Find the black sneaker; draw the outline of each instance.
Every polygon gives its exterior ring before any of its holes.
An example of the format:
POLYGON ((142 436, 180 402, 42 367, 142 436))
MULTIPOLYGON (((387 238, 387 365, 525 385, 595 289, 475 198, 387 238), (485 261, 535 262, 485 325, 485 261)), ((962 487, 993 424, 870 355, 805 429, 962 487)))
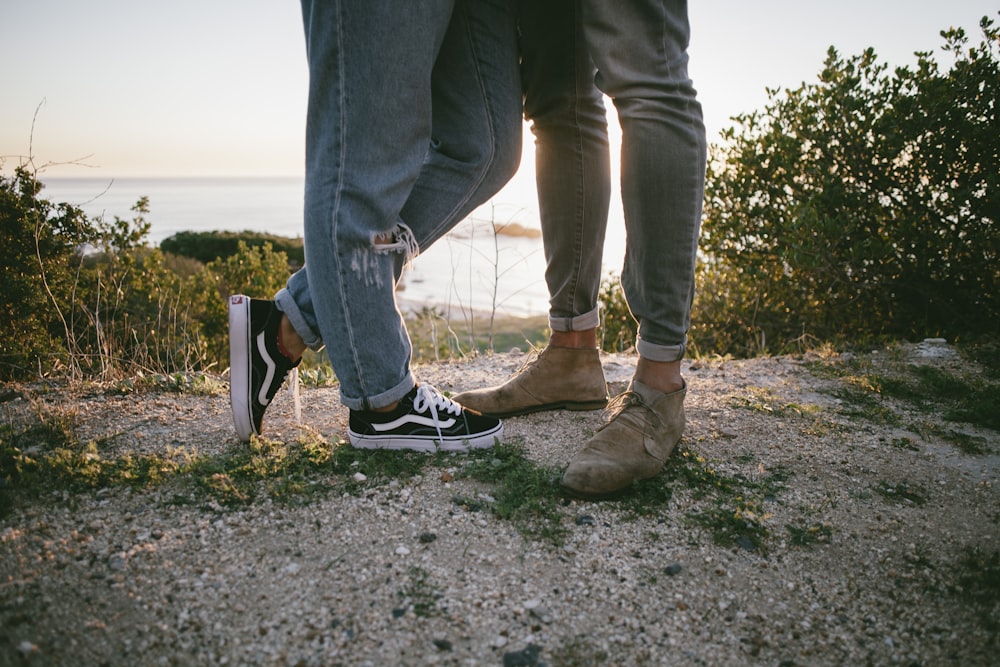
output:
POLYGON ((360 448, 406 449, 429 452, 442 451, 465 452, 472 448, 489 448, 502 438, 503 426, 500 420, 465 408, 444 396, 430 385, 417 385, 401 401, 394 411, 383 413, 372 411, 350 411, 349 436, 352 446, 360 448))
POLYGON ((241 440, 249 441, 252 435, 261 433, 263 413, 290 371, 298 365, 298 361, 293 363, 278 350, 278 333, 282 315, 273 301, 253 299, 243 295, 233 295, 229 301, 230 372, 231 404, 235 428, 241 440))

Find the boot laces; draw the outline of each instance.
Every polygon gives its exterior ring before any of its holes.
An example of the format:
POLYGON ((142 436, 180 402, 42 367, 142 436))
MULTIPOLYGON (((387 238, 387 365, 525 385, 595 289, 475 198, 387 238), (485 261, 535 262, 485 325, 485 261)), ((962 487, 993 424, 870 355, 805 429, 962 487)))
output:
POLYGON ((648 405, 637 392, 627 390, 610 400, 603 414, 605 422, 598 430, 603 430, 618 418, 645 433, 650 426, 654 430, 665 425, 662 418, 648 405))
POLYGON ((512 377, 519 375, 531 369, 537 363, 541 356, 541 352, 534 349, 532 351, 522 363, 520 367, 515 371, 512 377))

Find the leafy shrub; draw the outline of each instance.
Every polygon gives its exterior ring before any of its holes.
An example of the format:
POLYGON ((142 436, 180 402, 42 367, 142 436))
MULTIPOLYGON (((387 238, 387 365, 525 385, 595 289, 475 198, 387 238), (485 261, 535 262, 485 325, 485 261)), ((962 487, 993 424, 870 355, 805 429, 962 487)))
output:
POLYGON ((726 146, 714 147, 707 178, 698 296, 694 316, 699 349, 741 354, 784 349, 806 332, 823 339, 889 337, 962 336, 1000 330, 1000 236, 996 224, 1000 208, 1000 136, 997 113, 1000 96, 999 35, 989 18, 982 19, 983 42, 969 49, 963 30, 943 31, 944 51, 954 57, 950 70, 941 71, 929 52, 919 53, 916 68, 897 67, 890 75, 871 50, 845 60, 831 48, 818 82, 788 91, 771 91, 766 109, 734 118, 741 127, 725 132, 726 146))
POLYGON ((634 346, 638 330, 638 325, 628 306, 618 277, 610 273, 601 283, 599 294, 599 299, 601 314, 601 320, 598 330, 598 342, 601 349, 608 352, 620 352, 628 350, 634 346))
POLYGON ((81 247, 98 242, 99 231, 93 222, 79 209, 66 204, 54 204, 39 196, 43 186, 26 167, 17 167, 9 178, 0 173, 0 256, 4 257, 3 287, 0 291, 0 380, 22 379, 37 371, 38 367, 67 363, 72 339, 69 329, 75 288, 82 265, 81 247))
POLYGON ((142 197, 133 208, 132 220, 89 218, 80 210, 67 204, 54 204, 40 197, 43 186, 28 169, 18 167, 10 178, 0 176, 0 249, 8 266, 0 296, 3 318, 0 330, 0 380, 16 380, 69 368, 72 375, 97 375, 108 378, 143 372, 168 374, 228 365, 228 347, 226 298, 233 293, 269 297, 284 285, 289 275, 288 257, 282 252, 275 252, 269 242, 255 248, 239 241, 233 254, 204 265, 147 246, 149 201, 142 197))
POLYGON ((223 259, 217 259, 208 263, 203 271, 192 276, 189 287, 193 306, 193 317, 199 321, 202 333, 207 346, 207 361, 208 365, 219 364, 222 369, 228 366, 228 295, 241 293, 256 298, 270 298, 285 285, 289 277, 288 258, 284 252, 275 251, 269 242, 259 247, 252 247, 240 240, 234 254, 223 259))
POLYGON ((160 247, 164 252, 197 260, 205 264, 218 259, 226 259, 238 253, 241 243, 251 247, 261 248, 268 243, 275 251, 285 253, 289 261, 289 266, 296 269, 304 264, 304 247, 302 239, 248 231, 238 232, 217 231, 201 232, 177 232, 160 243, 160 247))

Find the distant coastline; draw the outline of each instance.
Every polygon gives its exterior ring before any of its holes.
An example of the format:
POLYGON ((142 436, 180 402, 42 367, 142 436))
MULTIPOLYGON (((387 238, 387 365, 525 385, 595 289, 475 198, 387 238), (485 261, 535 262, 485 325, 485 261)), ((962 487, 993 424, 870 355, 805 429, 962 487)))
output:
MULTIPOLYGON (((293 238, 302 237, 303 178, 294 176, 262 177, 92 177, 49 177, 42 174, 42 197, 55 203, 66 202, 82 208, 87 215, 132 219, 132 207, 141 196, 149 199, 150 244, 158 246, 162 240, 178 232, 255 231, 293 238)), ((548 295, 544 280, 545 262, 537 220, 492 221, 488 210, 459 224, 453 231, 424 252, 404 277, 407 303, 447 308, 457 306, 518 316, 530 316, 548 313, 548 295)), ((605 274, 621 272, 625 236, 610 226, 605 249, 605 274)))
MULTIPOLYGON (((302 238, 303 179, 299 177, 179 177, 153 178, 133 177, 116 179, 91 177, 42 178, 44 199, 80 206, 88 215, 132 219, 131 208, 140 197, 149 197, 150 243, 158 246, 165 238, 180 232, 242 231, 263 232, 291 238, 302 238)), ((493 223, 487 220, 469 219, 423 253, 404 276, 402 298, 411 307, 431 306, 445 310, 456 307, 488 312, 496 308, 499 313, 516 316, 533 316, 548 313, 548 299, 544 281, 544 261, 539 230, 519 222, 493 223), (493 229, 503 242, 494 243, 493 229)))

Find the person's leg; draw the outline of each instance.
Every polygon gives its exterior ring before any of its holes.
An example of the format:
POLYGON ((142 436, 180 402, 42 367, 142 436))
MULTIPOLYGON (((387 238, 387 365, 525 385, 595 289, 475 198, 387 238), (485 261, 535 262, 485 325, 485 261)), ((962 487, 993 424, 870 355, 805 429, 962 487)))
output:
POLYGON ((583 39, 580 5, 576 0, 520 0, 519 13, 524 111, 536 139, 536 182, 550 302, 549 323, 552 332, 548 347, 504 385, 460 393, 457 402, 489 414, 504 416, 553 409, 596 409, 606 405, 606 387, 597 348, 598 300, 610 191, 609 150, 606 117, 601 95, 594 85, 594 68, 583 39))
MULTIPOLYGON (((459 0, 440 42, 449 67, 429 66, 438 23, 445 10, 427 13, 406 5, 406 16, 397 16, 396 5, 333 8, 303 2, 311 75, 307 162, 306 230, 307 264, 275 298, 281 317, 278 344, 285 356, 295 359, 307 345, 318 349, 334 332, 328 351, 342 385, 342 401, 352 409, 351 436, 355 445, 419 448, 485 446, 502 432, 499 422, 474 418, 438 394, 415 388, 409 372, 409 342, 391 290, 402 264, 422 241, 428 244, 501 187, 516 169, 520 144, 520 97, 512 0, 459 0), (428 410, 436 425, 425 433, 388 434, 357 410, 394 410, 428 410), (380 58, 385 63, 406 63, 402 74, 380 70, 375 81, 367 70, 380 58), (432 200, 427 180, 436 181, 444 194, 432 200), (360 35, 373 53, 358 53, 359 41, 345 38, 360 35), (397 207, 413 210, 416 218, 403 222, 397 207), (364 73, 363 91, 355 88, 356 68, 364 73), (451 140, 433 138, 427 123, 433 114, 435 133, 451 140), (414 192, 424 193, 424 205, 414 205, 414 192), (445 188, 446 177, 461 181, 458 187, 445 188), (399 368, 402 380, 393 385, 392 368, 399 368), (409 45, 387 54, 386 44, 409 45), (434 30, 421 29, 420 22, 431 20, 434 30), (333 22, 340 29, 315 32, 333 22), (399 193, 409 187, 406 202, 399 202, 399 193), (370 224, 388 218, 395 224, 370 224), (393 324, 388 331, 379 322, 393 324)), ((287 361, 274 354, 261 365, 281 371, 266 373, 264 388, 277 389, 284 376, 287 361)), ((255 403, 255 433, 268 400, 255 403)))
MULTIPOLYGON (((431 82, 432 134, 420 173, 400 213, 400 219, 410 230, 418 248, 426 249, 497 192, 517 170, 520 161, 521 129, 521 98, 517 51, 514 0, 460 0, 456 5, 432 72, 431 82)), ((308 265, 291 277, 286 287, 275 298, 292 330, 286 342, 300 351, 305 347, 317 349, 323 346, 312 302, 308 265)), ((397 279, 406 258, 399 254, 396 258, 397 279)))
POLYGON ((701 108, 687 70, 690 33, 685 0, 631 0, 613 5, 599 0, 584 0, 585 36, 598 68, 597 85, 614 100, 622 127, 621 184, 627 239, 622 285, 631 311, 639 323, 638 352, 645 360, 663 363, 678 362, 684 355, 694 289, 694 274, 704 188, 706 140, 701 108), (628 42, 629 48, 622 50, 621 43, 628 42))
POLYGON ((521 0, 519 6, 525 115, 535 136, 537 193, 546 264, 546 280, 550 297, 550 322, 554 332, 590 330, 597 326, 599 289, 610 194, 610 158, 606 116, 602 98, 594 83, 595 69, 584 42, 580 2, 576 0, 535 1, 521 0))
POLYGON ((454 0, 402 4, 386 0, 302 1, 310 79, 306 134, 305 252, 311 298, 320 334, 340 384, 342 403, 353 410, 387 407, 407 394, 415 383, 410 371, 410 343, 394 298, 396 251, 388 251, 384 239, 399 229, 399 215, 419 175, 431 134, 431 73, 450 21, 454 0))
POLYGON ((432 134, 423 168, 400 214, 402 221, 411 228, 420 249, 429 247, 499 191, 517 171, 521 158, 522 114, 517 45, 516 0, 458 0, 432 74, 432 134))
POLYGON ((622 283, 630 309, 639 322, 637 371, 629 388, 617 402, 617 414, 577 454, 563 475, 562 486, 572 494, 599 498, 623 490, 634 481, 657 475, 683 433, 685 385, 680 373, 680 361, 684 353, 694 287, 694 273, 704 185, 706 142, 701 110, 687 72, 689 29, 685 0, 633 0, 612 4, 596 0, 584 0, 584 23, 587 42, 598 69, 597 85, 615 101, 623 134, 622 157, 622 191, 627 237, 622 283))

